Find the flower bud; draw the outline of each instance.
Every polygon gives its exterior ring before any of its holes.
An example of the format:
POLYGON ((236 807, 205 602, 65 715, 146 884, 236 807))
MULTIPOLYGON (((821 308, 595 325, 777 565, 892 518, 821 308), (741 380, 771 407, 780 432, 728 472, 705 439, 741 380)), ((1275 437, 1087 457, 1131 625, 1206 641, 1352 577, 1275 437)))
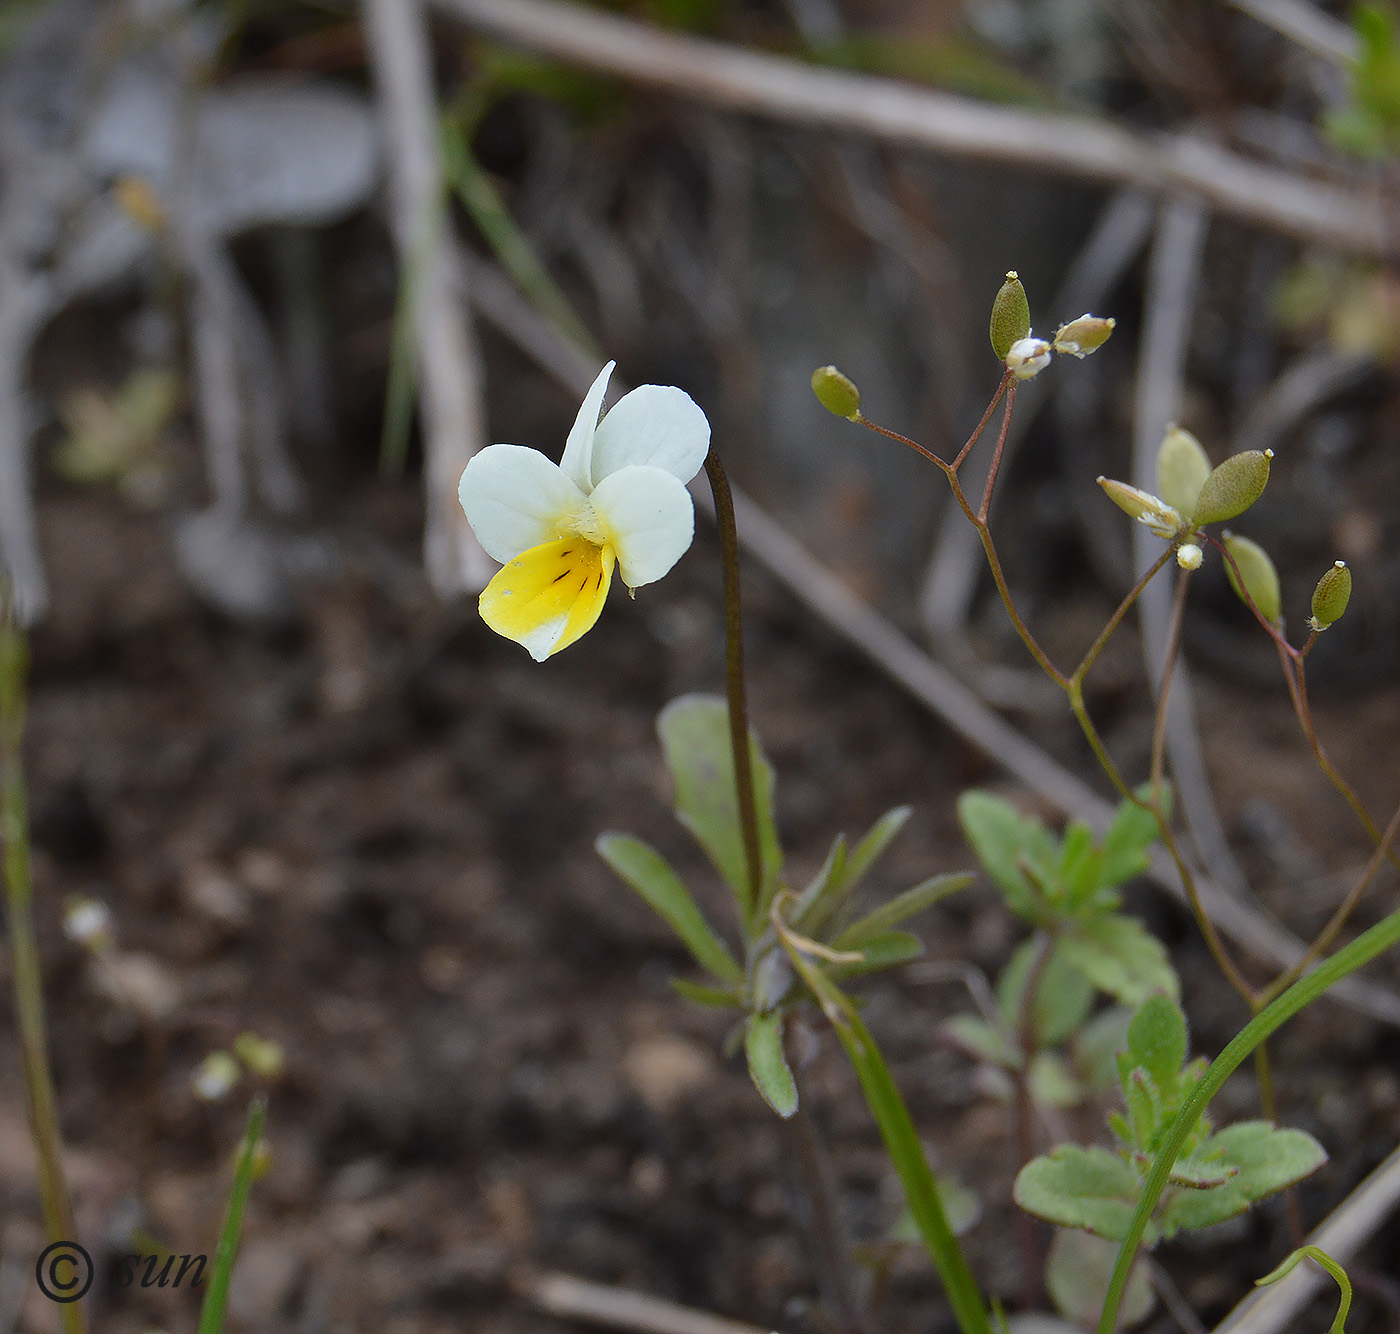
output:
POLYGON ((1347 607, 1351 593, 1352 579, 1351 570, 1339 559, 1319 580, 1312 596, 1310 626, 1316 631, 1325 630, 1343 615, 1347 607))
POLYGON ((993 302, 990 324, 990 337, 992 349, 999 360, 1005 363, 1013 345, 1030 334, 1031 322, 1027 296, 1016 272, 1009 271, 993 302))
POLYGON ((113 944, 113 917, 107 906, 101 901, 74 896, 68 900, 63 919, 63 932, 72 940, 95 953, 102 953, 113 944))
POLYGON ((1202 487, 1197 503, 1191 513, 1193 525, 1199 525, 1231 519, 1250 507, 1258 498, 1267 484, 1273 451, 1250 450, 1234 455, 1224 461, 1210 473, 1202 487))
POLYGON ((1106 342, 1116 326, 1115 319, 1097 317, 1087 313, 1059 328, 1053 341, 1053 347, 1056 352, 1071 355, 1081 359, 1096 350, 1106 342))
POLYGON ((853 421, 860 420, 860 393, 856 385, 832 364, 813 371, 811 379, 812 389, 820 404, 834 415, 853 421))
POLYGON ((240 1074, 237 1063, 229 1053, 221 1050, 210 1053, 200 1065, 193 1076, 193 1088, 198 1097, 207 1101, 219 1101, 229 1093, 237 1082, 240 1074))
POLYGON ((1261 615, 1273 625, 1281 624, 1281 604, 1280 581, 1273 562, 1265 550, 1251 539, 1234 535, 1227 531, 1223 536, 1224 546, 1232 559, 1225 562, 1228 579, 1236 594, 1247 603, 1251 600, 1261 615))
POLYGON ((1180 568, 1187 571, 1193 571, 1200 568, 1203 560, 1203 552, 1201 547, 1192 541, 1180 545, 1176 550, 1176 559, 1180 568))
POLYGON ((1042 339, 1027 337, 1013 343, 1005 359, 1006 366, 1018 380, 1027 380, 1032 378, 1048 365, 1051 359, 1051 351, 1049 343, 1042 339))
POLYGON ((233 1048, 235 1054, 253 1074, 272 1081, 280 1075, 284 1066, 284 1055, 282 1047, 277 1043, 260 1037, 252 1032, 243 1032, 234 1039, 233 1048))
POLYGON ((1203 487, 1211 472, 1209 459, 1197 438, 1190 432, 1172 423, 1168 428, 1158 451, 1156 462, 1158 493, 1161 497, 1184 514, 1191 514, 1197 506, 1203 487))
POLYGON ((1143 523, 1159 537, 1172 538, 1187 525, 1180 512, 1151 494, 1125 483, 1101 476, 1096 479, 1109 498, 1131 517, 1143 523))

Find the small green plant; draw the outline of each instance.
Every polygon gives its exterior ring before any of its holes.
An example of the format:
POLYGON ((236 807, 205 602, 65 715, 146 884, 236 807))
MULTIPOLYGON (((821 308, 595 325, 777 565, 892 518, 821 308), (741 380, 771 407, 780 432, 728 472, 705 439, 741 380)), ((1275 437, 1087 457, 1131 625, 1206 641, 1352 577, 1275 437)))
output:
POLYGON ((816 876, 799 891, 788 885, 773 814, 774 773, 755 736, 750 738, 762 873, 757 899, 750 897, 725 700, 704 696, 685 696, 670 703, 657 719, 662 748, 675 785, 676 814, 702 848, 734 899, 740 948, 733 952, 699 909, 692 893, 660 853, 634 836, 606 832, 597 841, 598 852, 628 884, 668 922, 710 979, 703 985, 677 977, 672 984, 680 994, 697 1003, 743 1011, 743 1044, 754 1083, 775 1112, 787 1117, 797 1109, 798 1091, 782 1047, 784 1019, 796 1006, 816 999, 795 973, 783 948, 779 927, 802 940, 829 978, 839 979, 890 967, 920 956, 923 943, 900 924, 971 882, 971 873, 942 874, 923 881, 864 915, 856 915, 853 904, 864 879, 912 813, 906 806, 889 811, 852 847, 838 834, 816 876))
MULTIPOLYGON (((1026 1211, 1061 1226, 1085 1229, 1108 1240, 1120 1243, 1127 1235, 1148 1171, 1182 1105, 1200 1084, 1208 1063, 1203 1059, 1188 1061, 1188 1028, 1180 1006, 1166 995, 1155 995, 1139 1006, 1127 1030, 1127 1048, 1116 1057, 1125 1110, 1108 1118, 1117 1149, 1066 1144, 1029 1162, 1016 1177, 1015 1200, 1026 1211)), ((1216 1132, 1207 1116, 1198 1118, 1170 1169, 1168 1187, 1157 1204, 1144 1236, 1149 1245, 1185 1230, 1197 1230, 1235 1217, 1263 1198, 1302 1180, 1328 1160, 1322 1145, 1301 1130, 1277 1129, 1266 1120, 1245 1121, 1216 1132)))

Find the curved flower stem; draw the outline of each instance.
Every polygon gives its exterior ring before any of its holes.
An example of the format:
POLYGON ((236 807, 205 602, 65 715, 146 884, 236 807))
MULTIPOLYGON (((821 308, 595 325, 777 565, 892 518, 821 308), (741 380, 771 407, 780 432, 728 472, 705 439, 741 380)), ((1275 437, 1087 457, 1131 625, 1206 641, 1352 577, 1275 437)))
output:
MULTIPOLYGON (((45 1232, 50 1242, 75 1241, 77 1237, 62 1160, 63 1148, 56 1096, 47 1053, 48 1043, 40 962, 32 915, 32 884, 26 790, 23 763, 26 679, 28 655, 25 637, 14 621, 4 587, 0 585, 0 838, 3 842, 4 875, 14 989, 23 1070, 39 1179, 39 1192, 45 1232)), ((86 1324, 79 1301, 59 1305, 59 1317, 65 1334, 83 1334, 86 1324)))
POLYGON ((1013 387, 1012 374, 1008 369, 1003 374, 997 389, 990 401, 979 422, 958 454, 949 466, 951 472, 955 474, 980 436, 990 419, 998 403, 1009 386, 1013 387))
MULTIPOLYGON (((1152 1165, 1125 1238, 1119 1252, 1098 1327, 1099 1334, 1114 1334, 1123 1293, 1147 1224, 1167 1184, 1170 1172, 1198 1119, 1229 1076, 1255 1049, 1283 1024, 1343 978, 1351 974, 1400 941, 1400 910, 1393 912, 1297 982, 1261 1010, 1220 1053, 1172 1123, 1152 1165)), ((1400 833, 1400 811, 1398 807, 1360 879, 1363 885, 1373 879, 1400 833)))
POLYGON ((1002 381, 1005 388, 1005 402, 1000 430, 986 480, 983 497, 978 513, 979 526, 986 527, 992 497, 1007 439, 1016 390, 1016 382, 1004 376, 1002 381))
POLYGON ((732 494, 725 470, 712 446, 704 463, 713 496, 721 548, 726 637, 726 676, 729 726, 739 812, 748 879, 748 892, 744 910, 748 925, 756 922, 762 912, 762 869, 755 788, 750 744, 743 645, 738 535, 732 494))
POLYGON ((1125 616, 1151 581, 1172 558, 1174 553, 1171 547, 1167 547, 1152 565, 1125 596, 1081 661, 1069 678, 1070 682, 1082 682, 1125 616))
POLYGON ((1170 696, 1176 665, 1180 655, 1182 626, 1190 577, 1189 572, 1183 570, 1178 578, 1169 622, 1167 643, 1158 690, 1158 699, 1151 746, 1150 779, 1154 802, 1158 800, 1164 771, 1167 726, 1170 696))

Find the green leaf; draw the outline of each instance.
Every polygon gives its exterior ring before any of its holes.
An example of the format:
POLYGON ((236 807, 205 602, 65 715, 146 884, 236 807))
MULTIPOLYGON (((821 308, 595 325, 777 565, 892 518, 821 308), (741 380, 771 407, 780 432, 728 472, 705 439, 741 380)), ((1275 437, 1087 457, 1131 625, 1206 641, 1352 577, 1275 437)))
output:
POLYGON ((959 822, 980 863, 1002 892, 1010 909, 1028 921, 1038 921, 1042 914, 1038 894, 1021 870, 1022 860, 1040 874, 1044 882, 1049 882, 1058 859, 1058 848, 1055 840, 1039 822, 1024 818, 1007 803, 987 792, 974 789, 963 793, 956 804, 959 822))
MULTIPOLYGON (((666 760, 676 784, 676 815, 694 835, 748 914, 754 908, 749 902, 748 876, 739 812, 726 702, 716 697, 690 695, 673 700, 660 713, 657 724, 666 760)), ((773 815, 773 771, 751 731, 750 746, 759 829, 760 860, 764 887, 775 882, 782 860, 773 815)))
POLYGON ((801 893, 792 909, 790 919, 794 929, 811 938, 815 938, 823 927, 839 909, 851 890, 843 876, 847 860, 847 846, 844 834, 839 834, 834 840, 823 864, 817 874, 801 893))
MULTIPOLYGON (((1041 971, 1033 1011, 1033 1039, 1036 1047, 1051 1046, 1061 1041, 1085 1019, 1093 1002, 1093 988, 1081 970, 1069 965, 1058 942, 1041 971)), ((1026 986, 1041 946, 1035 938, 1024 942, 1016 950, 997 982, 997 995, 1000 1008, 1009 1028, 1016 1032, 1020 1031, 1026 986)))
POLYGON ((834 949, 842 950, 862 948, 864 942, 935 904, 942 899, 966 887, 974 878, 971 872, 959 872, 932 877, 892 899, 843 931, 831 942, 834 949))
POLYGON ((784 945, 793 964, 819 1002, 848 1056, 902 1185, 920 1235, 940 1277, 962 1334, 991 1334, 986 1305, 945 1213, 937 1182, 928 1165, 910 1113, 873 1038, 849 998, 809 959, 786 940, 784 945))
POLYGON ((1139 1193, 1139 1181, 1131 1166, 1119 1156, 1103 1148, 1061 1145, 1048 1154, 1035 1158, 1022 1169, 1015 1180, 1014 1197, 1020 1207, 1042 1219, 1068 1227, 1085 1229, 1111 1241, 1119 1241, 1127 1234, 1139 1193))
POLYGON ((1163 992, 1174 999, 1179 998, 1179 983, 1162 944, 1145 929, 1137 919, 1118 914, 1107 915, 1081 922, 1060 937, 1058 952, 1067 964, 1083 973, 1093 985, 1127 1006, 1138 1006, 1155 992, 1163 992))
POLYGON ((1305 1132, 1295 1129, 1276 1129, 1267 1121, 1256 1120, 1238 1123, 1218 1132, 1207 1141, 1206 1149, 1240 1170, 1236 1182, 1247 1194, 1252 1202, 1298 1182, 1326 1163, 1328 1155, 1318 1141, 1305 1132))
POLYGON ((871 828, 851 850, 841 877, 844 884, 854 889, 884 852, 897 833, 902 829, 912 814, 912 807, 901 806, 892 809, 880 817, 871 828))
POLYGON ((1172 1184, 1196 1190, 1210 1189, 1234 1180, 1239 1174, 1239 1168, 1220 1160, 1204 1157, 1198 1153, 1179 1160, 1171 1169, 1169 1180, 1172 1184))
POLYGON ((860 953, 865 957, 859 962, 832 964, 829 973, 834 977, 854 976, 881 970, 909 961, 922 955, 925 949, 919 938, 908 932, 896 930, 884 932, 866 939, 860 947, 860 953))
POLYGON ((673 977, 669 981, 670 986, 683 998, 691 1002, 705 1007, 722 1009, 731 1008, 743 1009, 744 1005, 742 999, 736 991, 702 985, 683 978, 673 977))
POLYGON ((1007 1070, 1014 1070, 1020 1067, 1022 1060, 1020 1053, 1002 1030, 978 1016, 967 1012, 953 1016, 942 1024, 941 1030, 950 1041, 974 1058, 1007 1070))
POLYGON ((595 847, 604 860, 654 909, 666 920, 701 965, 725 981, 738 985, 743 981, 743 970, 701 913, 683 882, 660 854, 639 839, 619 833, 604 833, 596 840, 595 847))
MULTIPOLYGON (((982 1211, 981 1200, 975 1192, 945 1172, 936 1181, 936 1190, 953 1234, 961 1237, 979 1221, 982 1211)), ((888 1237, 890 1241, 917 1245, 921 1244, 921 1238, 912 1212, 907 1204, 890 1230, 888 1237)))
POLYGON ((782 1012, 774 1011, 768 1013, 751 1015, 745 1032, 745 1051, 749 1071, 755 1085, 769 1106, 781 1117, 788 1118, 796 1112, 798 1101, 796 1086, 783 1051, 782 1012))
MULTIPOLYGON (((1102 1306, 1116 1258, 1116 1244, 1084 1231, 1057 1229, 1050 1247, 1045 1268, 1046 1289, 1056 1307, 1063 1316, 1085 1328, 1092 1328, 1102 1306)), ((1124 1298, 1123 1323, 1129 1326, 1139 1323, 1152 1313, 1157 1299, 1141 1265, 1134 1266, 1124 1298)))
POLYGON ((1068 825, 1063 838, 1057 879, 1064 892, 1064 906, 1076 908, 1089 902, 1102 881, 1102 854, 1095 842, 1092 831, 1085 823, 1075 820, 1068 825))
POLYGON ((1148 998, 1136 1012, 1128 1028, 1128 1053, 1132 1060, 1147 1071, 1159 1088, 1165 1092, 1174 1088, 1188 1050, 1188 1032, 1186 1018, 1178 1005, 1166 995, 1158 994, 1148 998))
POLYGON ((198 1334, 222 1334, 225 1321, 229 1285, 241 1238, 245 1213, 257 1165, 257 1150, 261 1142, 266 1113, 266 1098, 259 1094, 250 1105, 246 1128, 235 1167, 234 1178, 217 1246, 209 1284, 201 1309, 198 1334))
MULTIPOLYGON (((1144 872, 1150 864, 1150 850, 1159 833, 1156 820, 1151 811, 1125 799, 1119 806, 1103 840, 1103 859, 1100 870, 1101 883, 1105 886, 1115 887, 1144 872)), ((1162 799, 1164 817, 1171 818, 1171 789, 1164 785, 1162 799)), ((1137 795, 1144 800, 1151 800, 1151 785, 1145 784, 1135 790, 1137 795)))
POLYGON ((1076 1062, 1092 1090, 1101 1091, 1118 1085, 1116 1054, 1127 1050, 1127 1031, 1133 1013, 1125 1007, 1113 1006, 1090 1019, 1075 1036, 1073 1047, 1076 1062))
POLYGON ((1055 1053, 1042 1051, 1035 1058, 1028 1073, 1028 1084, 1032 1099, 1039 1107, 1066 1108, 1076 1105, 1083 1099, 1085 1091, 1065 1060, 1055 1053))

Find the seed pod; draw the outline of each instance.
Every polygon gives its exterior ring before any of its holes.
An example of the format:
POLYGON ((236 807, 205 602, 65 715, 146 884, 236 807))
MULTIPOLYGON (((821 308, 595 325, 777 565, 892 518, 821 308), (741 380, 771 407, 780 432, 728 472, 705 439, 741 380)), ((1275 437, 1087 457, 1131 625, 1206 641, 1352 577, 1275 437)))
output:
POLYGON ((1214 469, 1206 479, 1192 513, 1192 523, 1198 525, 1232 519, 1247 509, 1257 500, 1267 484, 1273 451, 1250 450, 1231 456, 1214 469))
POLYGON ((1185 526, 1185 519, 1175 508, 1149 493, 1125 483, 1101 476, 1096 481, 1117 506, 1131 517, 1145 524, 1157 535, 1166 538, 1172 537, 1185 526))
POLYGON ((1277 626, 1281 621, 1281 604, 1280 583, 1274 564, 1264 549, 1252 540, 1226 532, 1223 536, 1224 544, 1234 563, 1226 561, 1226 572, 1232 587, 1241 600, 1247 602, 1252 599, 1254 605, 1267 621, 1277 626), (1237 578, 1235 566, 1240 574, 1237 578))
POLYGON ((1310 626, 1317 631, 1325 630, 1345 613, 1351 593, 1352 573, 1343 561, 1338 560, 1319 580, 1312 597, 1310 626))
POLYGON ((1059 328, 1053 341, 1054 350, 1059 353, 1071 355, 1081 359, 1096 350, 1106 342, 1116 325, 1115 319, 1097 317, 1087 313, 1059 328))
POLYGON ((813 392, 822 406, 835 415, 853 421, 859 420, 861 395, 858 388, 851 380, 832 364, 813 371, 811 379, 813 392))
POLYGON ((1027 296, 1016 272, 1008 271, 1004 282, 995 297, 991 312, 990 329, 991 346, 998 359, 1004 363, 1013 345, 1030 334, 1031 322, 1027 296))
POLYGON ((1156 461, 1158 492, 1161 498, 1185 514, 1191 514, 1196 509, 1203 487, 1211 472, 1209 459, 1197 438, 1190 432, 1172 423, 1168 429, 1159 448, 1156 461))

